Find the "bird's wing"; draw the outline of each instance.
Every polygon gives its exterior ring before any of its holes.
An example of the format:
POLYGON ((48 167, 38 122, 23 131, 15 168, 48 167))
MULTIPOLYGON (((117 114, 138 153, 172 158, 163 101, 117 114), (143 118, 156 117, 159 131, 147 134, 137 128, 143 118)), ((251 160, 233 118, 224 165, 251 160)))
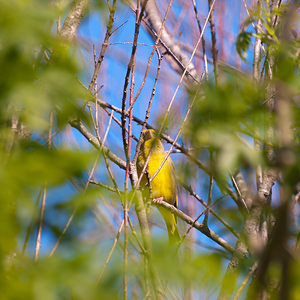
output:
POLYGON ((168 159, 168 163, 170 170, 171 182, 171 186, 174 191, 174 195, 173 204, 176 208, 178 207, 178 203, 177 188, 177 184, 176 175, 175 166, 173 161, 169 155, 168 159))

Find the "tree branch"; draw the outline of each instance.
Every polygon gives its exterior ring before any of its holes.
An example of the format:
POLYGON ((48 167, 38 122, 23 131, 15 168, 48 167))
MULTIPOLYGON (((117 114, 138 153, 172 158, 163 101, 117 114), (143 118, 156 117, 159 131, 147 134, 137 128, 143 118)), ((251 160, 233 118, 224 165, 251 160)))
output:
MULTIPOLYGON (((188 81, 192 83, 200 81, 200 77, 193 63, 189 63, 189 57, 183 52, 174 39, 167 31, 165 28, 161 35, 160 39, 161 43, 167 52, 164 56, 171 64, 171 66, 181 75, 186 68, 187 77, 188 81)), ((155 41, 157 38, 157 34, 160 30, 162 26, 162 20, 158 9, 155 0, 149 0, 147 4, 145 9, 146 17, 146 24, 149 24, 146 29, 155 41)))
POLYGON ((126 168, 126 162, 112 152, 106 147, 98 141, 97 137, 96 137, 91 133, 89 131, 83 124, 81 121, 75 120, 73 120, 69 122, 72 127, 77 129, 92 145, 98 149, 100 149, 104 152, 107 157, 121 168, 125 170, 126 168))
POLYGON ((73 41, 76 35, 78 28, 86 10, 88 6, 90 0, 75 0, 73 5, 71 9, 66 18, 60 33, 61 36, 69 41, 73 41))
POLYGON ((234 252, 234 248, 227 242, 206 226, 197 222, 180 210, 176 208, 172 205, 164 201, 161 201, 161 204, 156 204, 165 208, 177 216, 188 224, 191 225, 205 235, 217 243, 221 246, 228 251, 232 253, 234 252))

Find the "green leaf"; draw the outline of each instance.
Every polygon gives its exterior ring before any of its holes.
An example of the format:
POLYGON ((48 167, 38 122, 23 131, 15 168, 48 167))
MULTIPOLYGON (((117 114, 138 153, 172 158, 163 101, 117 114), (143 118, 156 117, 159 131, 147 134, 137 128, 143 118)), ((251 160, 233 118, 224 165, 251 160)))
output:
POLYGON ((239 55, 244 62, 246 62, 246 53, 250 45, 251 41, 252 33, 243 31, 238 35, 236 44, 236 48, 239 55))

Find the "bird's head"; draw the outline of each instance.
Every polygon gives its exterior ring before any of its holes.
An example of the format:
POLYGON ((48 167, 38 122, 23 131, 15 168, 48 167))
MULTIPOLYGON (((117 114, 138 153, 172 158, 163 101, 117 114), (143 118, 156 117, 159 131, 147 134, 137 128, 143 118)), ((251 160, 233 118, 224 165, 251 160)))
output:
POLYGON ((148 129, 143 131, 143 148, 148 150, 149 152, 151 148, 154 148, 154 152, 163 152, 164 150, 163 144, 162 143, 159 138, 158 139, 157 132, 153 129, 148 129))
POLYGON ((143 131, 143 135, 144 141, 152 139, 156 137, 157 135, 157 134, 154 129, 147 129, 143 131))

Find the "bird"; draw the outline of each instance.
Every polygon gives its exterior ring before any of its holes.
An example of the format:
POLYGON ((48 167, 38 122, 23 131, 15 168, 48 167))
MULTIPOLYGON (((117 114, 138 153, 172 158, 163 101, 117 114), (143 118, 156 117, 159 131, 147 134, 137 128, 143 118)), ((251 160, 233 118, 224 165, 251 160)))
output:
MULTIPOLYGON (((154 129, 148 129, 143 131, 143 139, 137 161, 137 170, 140 177, 146 161, 150 153, 150 158, 147 165, 146 171, 142 178, 141 186, 147 185, 149 179, 155 176, 150 183, 150 189, 147 187, 146 196, 150 198, 150 191, 151 189, 153 201, 156 204, 160 204, 162 200, 172 205, 177 208, 178 204, 177 185, 176 180, 174 163, 169 155, 162 167, 161 165, 166 155, 163 145, 154 129), (158 174, 155 174, 159 168, 158 174)), ((166 224, 170 245, 180 241, 180 237, 177 226, 177 217, 165 208, 161 206, 157 206, 159 211, 163 217, 166 224)))

